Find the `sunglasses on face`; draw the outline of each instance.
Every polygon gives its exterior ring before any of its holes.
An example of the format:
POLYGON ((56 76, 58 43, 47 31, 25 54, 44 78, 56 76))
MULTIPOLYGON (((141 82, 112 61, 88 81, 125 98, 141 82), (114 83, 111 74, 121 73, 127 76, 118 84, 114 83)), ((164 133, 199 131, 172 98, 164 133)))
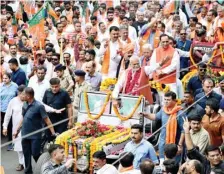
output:
POLYGON ((204 72, 208 71, 206 70, 208 69, 199 69, 199 71, 204 72))
POLYGON ((58 61, 58 59, 52 59, 52 61, 58 61))
POLYGON ((186 33, 180 33, 180 35, 186 35, 186 33))

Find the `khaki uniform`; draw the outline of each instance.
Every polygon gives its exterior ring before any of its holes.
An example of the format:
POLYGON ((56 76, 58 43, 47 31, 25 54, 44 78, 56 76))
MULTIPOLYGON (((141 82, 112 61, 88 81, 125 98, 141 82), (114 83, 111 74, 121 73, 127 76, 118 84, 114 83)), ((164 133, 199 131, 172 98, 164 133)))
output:
POLYGON ((74 122, 78 121, 77 120, 78 111, 79 103, 81 95, 81 93, 86 91, 87 92, 92 90, 92 88, 90 84, 87 82, 85 81, 80 85, 77 83, 76 82, 75 89, 73 97, 74 100, 73 103, 74 110, 73 111, 74 122))
MULTIPOLYGON (((75 84, 74 83, 74 81, 73 81, 71 76, 66 74, 65 74, 60 78, 58 79, 60 79, 60 83, 61 87, 62 88, 66 90, 71 83, 75 84)), ((70 97, 74 96, 73 95, 73 88, 72 88, 68 91, 66 92, 68 92, 70 97)))

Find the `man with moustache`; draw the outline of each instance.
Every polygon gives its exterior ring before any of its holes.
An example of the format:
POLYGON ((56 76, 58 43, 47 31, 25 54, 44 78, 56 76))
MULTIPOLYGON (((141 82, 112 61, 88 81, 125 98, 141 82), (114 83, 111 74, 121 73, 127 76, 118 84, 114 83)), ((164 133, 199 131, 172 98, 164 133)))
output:
POLYGON ((208 132, 203 128, 201 123, 202 119, 203 118, 199 115, 190 115, 188 118, 190 125, 191 129, 190 131, 190 135, 194 145, 198 147, 200 153, 204 154, 205 150, 208 146, 210 143, 210 138, 208 132))
MULTIPOLYGON (((60 113, 48 113, 50 119, 52 123, 56 123, 63 120, 67 119, 69 120, 58 125, 54 126, 54 130, 55 128, 56 132, 61 133, 67 130, 67 128, 71 129, 73 124, 72 115, 72 106, 70 97, 67 91, 63 90, 60 85, 60 80, 57 78, 53 78, 50 80, 50 84, 51 88, 47 90, 46 91, 43 98, 43 103, 52 107, 60 110, 61 109, 66 108, 66 110, 64 110, 60 113)), ((46 130, 46 135, 49 142, 51 141, 50 131, 46 130)))
POLYGON ((183 148, 184 139, 183 124, 183 118, 185 118, 185 115, 181 109, 182 109, 182 107, 177 105, 176 99, 176 95, 174 92, 170 91, 166 93, 165 92, 164 101, 164 105, 158 113, 154 114, 142 113, 143 116, 151 120, 161 121, 162 125, 161 134, 160 132, 159 149, 159 155, 160 161, 163 161, 164 157, 164 148, 165 144, 169 144, 174 143, 178 145, 178 150, 176 158, 176 162, 179 162, 183 148))
POLYGON ((207 130, 210 136, 211 141, 211 145, 216 146, 221 146, 224 142, 224 117, 223 117, 218 113, 220 104, 219 104, 220 102, 214 98, 211 98, 206 101, 206 105, 205 109, 206 113, 203 118, 202 121, 202 126, 203 126, 205 130, 207 130))
POLYGON ((89 83, 89 85, 90 83, 93 90, 94 91, 98 91, 100 90, 101 80, 102 82, 102 77, 101 73, 97 72, 96 71, 96 62, 94 61, 88 61, 90 62, 86 62, 85 69, 86 73, 85 77, 85 81, 89 83))
POLYGON ((151 143, 150 143, 143 138, 143 126, 139 124, 135 124, 131 126, 131 137, 132 141, 128 142, 125 147, 124 150, 124 152, 130 152, 135 156, 134 158, 133 165, 134 169, 139 169, 140 162, 147 158, 151 159, 154 163, 158 163, 158 161, 155 150, 151 143))
POLYGON ((119 40, 119 28, 115 26, 111 26, 109 30, 110 34, 110 40, 105 41, 101 46, 99 51, 99 55, 100 57, 103 56, 102 61, 102 68, 101 72, 103 76, 103 78, 115 78, 116 76, 116 74, 117 68, 121 59, 121 55, 122 45, 120 41, 119 40))
MULTIPOLYGON (((222 159, 222 154, 220 149, 218 146, 210 145, 206 148, 205 152, 205 156, 201 154, 198 150, 194 145, 190 135, 190 124, 187 118, 183 120, 185 121, 184 122, 183 127, 185 135, 185 142, 187 150, 187 157, 191 160, 197 160, 201 162, 203 166, 203 172, 200 173, 206 174, 210 174, 213 172, 211 171, 219 170, 223 171, 224 169, 224 163, 222 159)), ((179 168, 181 169, 185 168, 183 167, 179 168)), ((187 171, 189 169, 188 167, 187 171)))

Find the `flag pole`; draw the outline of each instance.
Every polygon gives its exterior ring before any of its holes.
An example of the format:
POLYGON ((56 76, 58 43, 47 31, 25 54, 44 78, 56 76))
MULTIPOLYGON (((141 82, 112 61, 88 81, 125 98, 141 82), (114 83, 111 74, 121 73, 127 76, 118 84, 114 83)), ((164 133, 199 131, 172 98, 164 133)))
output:
POLYGON ((61 37, 61 42, 59 42, 60 44, 60 62, 63 66, 64 63, 63 62, 63 44, 62 39, 61 37))

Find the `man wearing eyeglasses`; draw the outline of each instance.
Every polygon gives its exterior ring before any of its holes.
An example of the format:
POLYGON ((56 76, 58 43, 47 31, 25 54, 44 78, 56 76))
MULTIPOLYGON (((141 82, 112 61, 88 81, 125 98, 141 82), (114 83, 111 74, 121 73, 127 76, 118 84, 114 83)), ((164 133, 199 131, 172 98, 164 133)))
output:
MULTIPOLYGON (((177 48, 184 51, 189 51, 192 43, 191 41, 187 39, 187 34, 185 29, 181 29, 183 30, 180 30, 180 37, 177 41, 177 48)), ((182 57, 181 55, 180 60, 180 65, 181 75, 180 73, 181 78, 188 72, 189 62, 189 57, 182 57)))

